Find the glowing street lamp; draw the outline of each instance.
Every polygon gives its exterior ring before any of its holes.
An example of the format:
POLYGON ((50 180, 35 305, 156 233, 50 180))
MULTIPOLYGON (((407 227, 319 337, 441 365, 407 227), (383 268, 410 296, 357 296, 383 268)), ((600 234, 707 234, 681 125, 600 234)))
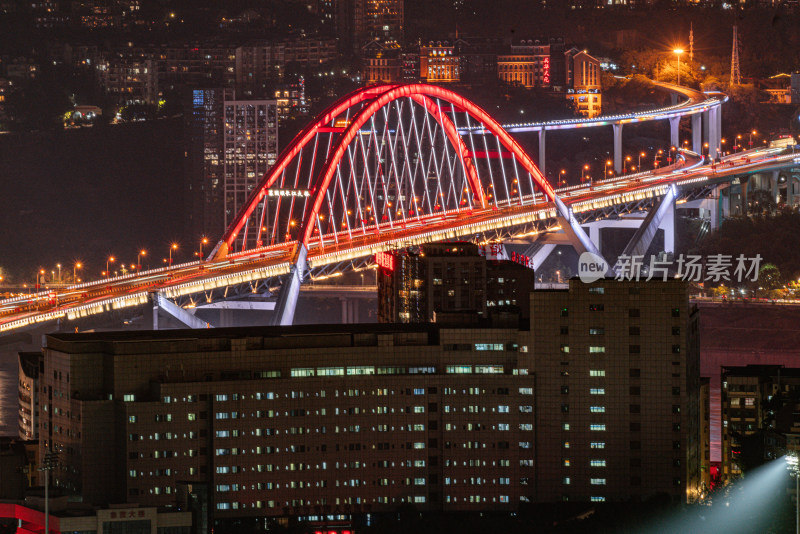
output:
POLYGON ((173 250, 177 250, 178 248, 178 244, 176 243, 172 243, 169 250, 169 260, 168 265, 170 265, 171 266, 173 261, 172 258, 172 254, 173 250))
POLYGON ((57 264, 58 274, 58 282, 61 283, 61 264, 59 263, 57 264))
POLYGON ((626 156, 624 161, 623 168, 623 174, 626 174, 627 172, 627 164, 632 160, 631 156, 626 156))
POLYGON ((637 165, 637 169, 638 167, 641 171, 641 158, 647 155, 646 154, 643 150, 642 152, 639 153, 639 155, 637 165))
POLYGON ((76 262, 73 266, 73 283, 77 283, 77 278, 76 274, 77 270, 82 268, 83 266, 81 262, 76 262))
POLYGON ((757 135, 757 131, 756 130, 752 130, 750 133, 749 140, 749 147, 752 148, 753 144, 753 136, 757 135))
POLYGON ((209 243, 208 238, 204 236, 201 240, 199 246, 199 257, 202 261, 203 257, 203 246, 209 243))
POLYGON ((612 174, 608 171, 608 167, 612 165, 614 163, 610 160, 606 160, 605 162, 604 169, 604 178, 610 174, 612 174))
POLYGON ((137 269, 141 271, 141 257, 145 256, 147 255, 147 251, 143 249, 140 249, 137 255, 137 269))
POLYGON ((114 262, 115 262, 116 258, 114 256, 110 256, 107 259, 106 269, 105 274, 106 277, 110 276, 110 264, 114 262))
POLYGON ((566 182, 565 176, 567 171, 564 169, 563 168, 560 172, 560 175, 559 186, 563 186, 567 183, 566 182))
POLYGON ((582 169, 581 181, 582 183, 585 179, 585 172, 590 169, 588 164, 584 164, 583 168, 582 169))
POLYGON ((735 148, 736 147, 741 148, 741 142, 742 136, 741 134, 737 134, 736 138, 737 140, 735 148))
POLYGON ((677 55, 677 85, 680 85, 680 55, 685 51, 681 48, 677 48, 672 51, 677 55))

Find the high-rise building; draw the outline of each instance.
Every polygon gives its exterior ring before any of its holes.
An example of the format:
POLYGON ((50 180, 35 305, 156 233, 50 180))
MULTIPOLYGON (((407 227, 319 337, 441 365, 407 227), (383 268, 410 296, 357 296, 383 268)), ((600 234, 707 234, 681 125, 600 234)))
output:
MULTIPOLYGON (((533 291, 531 299, 531 350, 536 360, 537 485, 550 499, 603 501, 623 498, 638 499, 662 490, 677 500, 692 500, 698 498, 700 457, 698 315, 696 308, 689 305, 687 284, 676 280, 656 283, 618 282, 601 280, 587 285, 573 278, 567 290, 533 291)), ((535 495, 541 501, 545 494, 535 495)))
POLYGON ((737 460, 743 442, 749 437, 758 435, 758 439, 763 440, 760 449, 765 456, 763 460, 776 458, 781 455, 774 441, 777 433, 783 434, 780 445, 785 445, 786 440, 785 435, 800 436, 800 368, 786 368, 781 365, 747 365, 745 366, 724 366, 721 373, 722 385, 722 477, 724 482, 733 479, 742 474, 741 466, 737 460))
POLYGON ((35 393, 38 389, 41 354, 24 352, 19 354, 18 384, 19 404, 19 437, 25 440, 34 440, 38 438, 39 400, 39 396, 35 393))
POLYGON ((403 42, 404 32, 404 0, 350 0, 352 4, 353 31, 357 45, 373 38, 403 42))
POLYGON ((175 504, 179 487, 196 484, 207 488, 211 525, 257 517, 302 517, 390 512, 409 503, 421 511, 516 511, 522 502, 583 501, 625 501, 666 493, 678 502, 694 498, 698 482, 698 396, 696 315, 689 305, 686 285, 676 280, 652 283, 600 281, 588 285, 573 279, 567 289, 534 292, 531 301, 535 316, 527 324, 445 328, 434 324, 296 327, 53 334, 46 337, 39 393, 43 407, 39 426, 41 450, 58 451, 60 462, 53 474, 54 484, 95 504, 133 502, 152 507, 175 504))
POLYGON ((529 319, 529 304, 528 297, 534 286, 534 271, 527 266, 528 260, 513 254, 514 262, 509 258, 502 245, 489 245, 482 247, 466 242, 431 244, 388 253, 382 253, 378 275, 378 322, 414 323, 436 321, 437 314, 452 312, 469 312, 481 317, 488 317, 487 312, 494 309, 512 307, 519 311, 523 319, 529 319), (492 247, 502 252, 498 254, 491 254, 492 247))
POLYGON ((186 114, 187 163, 186 168, 189 193, 189 224, 188 233, 193 239, 205 236, 214 239, 220 238, 262 176, 276 161, 278 154, 278 112, 276 100, 237 100, 233 89, 198 89, 191 91, 190 112, 186 114))
POLYGON ((576 110, 582 115, 589 118, 599 115, 602 110, 602 82, 600 64, 599 60, 591 56, 584 50, 573 48, 565 52, 567 98, 575 103, 576 110))

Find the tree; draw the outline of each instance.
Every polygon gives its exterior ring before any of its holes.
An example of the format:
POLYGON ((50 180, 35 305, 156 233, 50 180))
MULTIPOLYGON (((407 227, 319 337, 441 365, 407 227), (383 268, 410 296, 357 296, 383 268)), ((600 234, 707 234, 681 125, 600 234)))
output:
POLYGON ((775 290, 781 288, 783 285, 780 270, 773 264, 769 263, 764 265, 760 268, 757 281, 760 288, 767 290, 775 290))

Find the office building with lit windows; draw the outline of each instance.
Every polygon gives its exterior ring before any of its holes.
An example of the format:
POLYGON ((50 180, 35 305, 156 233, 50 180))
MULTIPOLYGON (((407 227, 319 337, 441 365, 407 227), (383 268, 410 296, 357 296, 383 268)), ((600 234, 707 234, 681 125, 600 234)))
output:
POLYGON ((189 192, 188 199, 189 226, 186 231, 192 239, 208 236, 221 236, 266 171, 274 164, 278 155, 278 100, 249 100, 237 99, 234 89, 212 88, 191 90, 188 111, 185 115, 186 143, 186 187, 189 192))
POLYGON ((569 289, 533 292, 531 299, 533 317, 528 325, 484 322, 480 327, 447 328, 433 324, 394 324, 124 332, 48 335, 42 354, 40 448, 58 450, 61 462, 52 475, 56 485, 91 502, 135 502, 147 507, 175 504, 177 491, 189 485, 205 486, 212 525, 244 518, 338 516, 391 512, 409 504, 421 511, 515 511, 525 502, 631 500, 665 492, 678 501, 692 498, 697 478, 697 408, 695 320, 682 282, 632 283, 571 281, 569 289))

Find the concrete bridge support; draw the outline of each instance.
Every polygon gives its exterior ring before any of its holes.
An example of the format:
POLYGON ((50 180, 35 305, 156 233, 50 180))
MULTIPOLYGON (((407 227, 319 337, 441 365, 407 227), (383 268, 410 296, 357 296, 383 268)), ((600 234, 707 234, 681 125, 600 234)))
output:
POLYGON ((546 132, 543 127, 539 132, 539 156, 538 167, 542 174, 542 175, 546 176, 546 132))
POLYGON ((357 299, 347 298, 340 298, 341 306, 341 312, 342 316, 341 320, 342 324, 353 324, 359 322, 359 302, 357 299))
POLYGON ((692 144, 692 150, 698 154, 702 154, 702 117, 700 113, 696 113, 691 116, 692 144))
POLYGON ((613 129, 614 157, 614 169, 616 174, 622 174, 623 170, 622 145, 622 124, 612 124, 613 129))
POLYGON ((301 285, 307 269, 307 248, 302 244, 298 244, 299 249, 296 254, 296 260, 284 284, 281 289, 273 318, 273 325, 278 326, 285 326, 293 324, 293 320, 301 285))
POLYGON ((670 128, 670 145, 680 148, 680 140, 679 136, 680 130, 680 116, 678 116, 669 118, 670 128))

